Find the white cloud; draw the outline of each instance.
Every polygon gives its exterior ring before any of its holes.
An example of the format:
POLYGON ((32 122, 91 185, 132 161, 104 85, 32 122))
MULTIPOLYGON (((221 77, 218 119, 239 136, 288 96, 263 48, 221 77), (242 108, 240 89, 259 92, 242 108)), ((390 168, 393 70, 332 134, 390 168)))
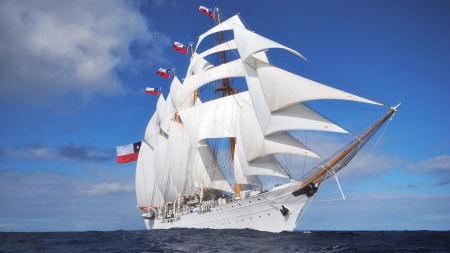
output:
POLYGON ((65 173, 48 172, 20 171, 8 171, 0 170, 0 231, 63 231, 96 230, 139 229, 144 229, 144 224, 140 215, 140 210, 136 208, 136 200, 134 192, 133 177, 126 177, 121 174, 109 173, 109 179, 88 177, 69 175, 65 173), (106 183, 98 183, 102 181, 106 183))
POLYGON ((298 229, 303 230, 448 230, 450 222, 450 195, 414 195, 392 194, 350 194, 345 201, 317 202, 311 204, 299 226, 298 229))
POLYGON ((47 147, 38 145, 34 145, 28 146, 21 148, 6 148, 4 149, 0 148, 0 158, 22 158, 27 160, 44 161, 67 161, 90 162, 100 162, 111 161, 113 158, 113 154, 112 150, 104 150, 93 147, 85 144, 83 145, 77 145, 72 143, 65 146, 57 147, 47 147))
POLYGON ((93 185, 90 186, 88 190, 82 190, 83 193, 86 193, 90 195, 97 195, 116 194, 127 193, 131 193, 135 191, 135 186, 131 184, 122 184, 117 182, 115 183, 104 183, 93 185))
POLYGON ((439 181, 434 183, 435 186, 442 186, 450 184, 450 155, 441 155, 429 159, 422 162, 418 165, 411 165, 406 167, 407 170, 417 173, 430 174, 436 175, 440 177, 439 181))
POLYGON ((105 96, 118 95, 126 92, 122 82, 115 73, 115 69, 124 65, 135 66, 140 63, 133 60, 128 47, 133 43, 150 48, 145 50, 144 58, 149 61, 156 61, 160 59, 162 48, 171 42, 163 33, 149 31, 145 19, 136 8, 125 1, 5 1, 0 1, 0 92, 4 97, 21 104, 36 105, 56 100, 73 104, 90 101, 96 95, 105 96))

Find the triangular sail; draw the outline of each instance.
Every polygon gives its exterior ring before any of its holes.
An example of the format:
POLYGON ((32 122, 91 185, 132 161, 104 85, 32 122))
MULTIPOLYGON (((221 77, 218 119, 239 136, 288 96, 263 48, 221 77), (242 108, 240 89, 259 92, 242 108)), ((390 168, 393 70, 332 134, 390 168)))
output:
POLYGON ((378 105, 382 105, 381 103, 360 97, 356 95, 327 86, 300 76, 296 75, 267 63, 255 59, 256 67, 256 71, 258 75, 264 95, 270 110, 272 112, 306 101, 326 99, 333 99, 346 100, 372 104, 378 105))

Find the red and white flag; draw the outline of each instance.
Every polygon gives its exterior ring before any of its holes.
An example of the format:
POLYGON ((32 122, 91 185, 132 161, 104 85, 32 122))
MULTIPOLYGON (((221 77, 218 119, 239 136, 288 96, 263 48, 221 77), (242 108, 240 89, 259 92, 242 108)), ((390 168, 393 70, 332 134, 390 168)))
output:
POLYGON ((201 6, 200 5, 199 10, 207 15, 213 19, 214 19, 214 13, 213 9, 210 9, 203 6, 201 6))
POLYGON ((174 42, 173 46, 172 47, 173 49, 183 53, 186 54, 187 54, 187 46, 182 44, 178 42, 174 42))
POLYGON ((164 69, 165 68, 160 68, 157 73, 157 75, 167 78, 171 77, 170 76, 170 70, 164 69))
POLYGON ((141 146, 141 142, 137 142, 137 143, 130 144, 123 146, 118 146, 116 147, 117 153, 117 163, 126 163, 134 161, 137 161, 139 155, 139 151, 141 146))
POLYGON ((159 88, 153 88, 147 87, 146 89, 146 93, 148 94, 157 95, 159 94, 159 88))

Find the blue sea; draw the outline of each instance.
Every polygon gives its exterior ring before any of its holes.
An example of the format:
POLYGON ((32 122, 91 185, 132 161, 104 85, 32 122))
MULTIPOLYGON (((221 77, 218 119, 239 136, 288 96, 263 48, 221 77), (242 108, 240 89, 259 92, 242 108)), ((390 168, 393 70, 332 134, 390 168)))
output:
POLYGON ((251 230, 221 230, 199 229, 171 229, 167 230, 110 231, 106 232, 97 231, 81 232, 0 232, 0 252, 260 252, 394 252, 450 252, 450 231, 302 231, 275 233, 262 232, 251 230))

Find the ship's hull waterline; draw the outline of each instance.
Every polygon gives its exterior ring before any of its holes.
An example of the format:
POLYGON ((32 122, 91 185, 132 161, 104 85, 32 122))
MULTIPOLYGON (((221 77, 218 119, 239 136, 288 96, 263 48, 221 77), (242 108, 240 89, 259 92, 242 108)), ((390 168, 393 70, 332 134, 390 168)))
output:
POLYGON ((176 220, 164 219, 164 223, 162 219, 145 219, 146 229, 194 228, 227 229, 253 229, 263 231, 271 232, 292 231, 296 226, 296 221, 307 199, 306 195, 295 196, 291 193, 298 188, 298 183, 276 187, 283 189, 276 190, 244 199, 213 207, 207 211, 184 214, 176 220), (289 213, 284 215, 282 212, 283 206, 289 209, 289 213))

